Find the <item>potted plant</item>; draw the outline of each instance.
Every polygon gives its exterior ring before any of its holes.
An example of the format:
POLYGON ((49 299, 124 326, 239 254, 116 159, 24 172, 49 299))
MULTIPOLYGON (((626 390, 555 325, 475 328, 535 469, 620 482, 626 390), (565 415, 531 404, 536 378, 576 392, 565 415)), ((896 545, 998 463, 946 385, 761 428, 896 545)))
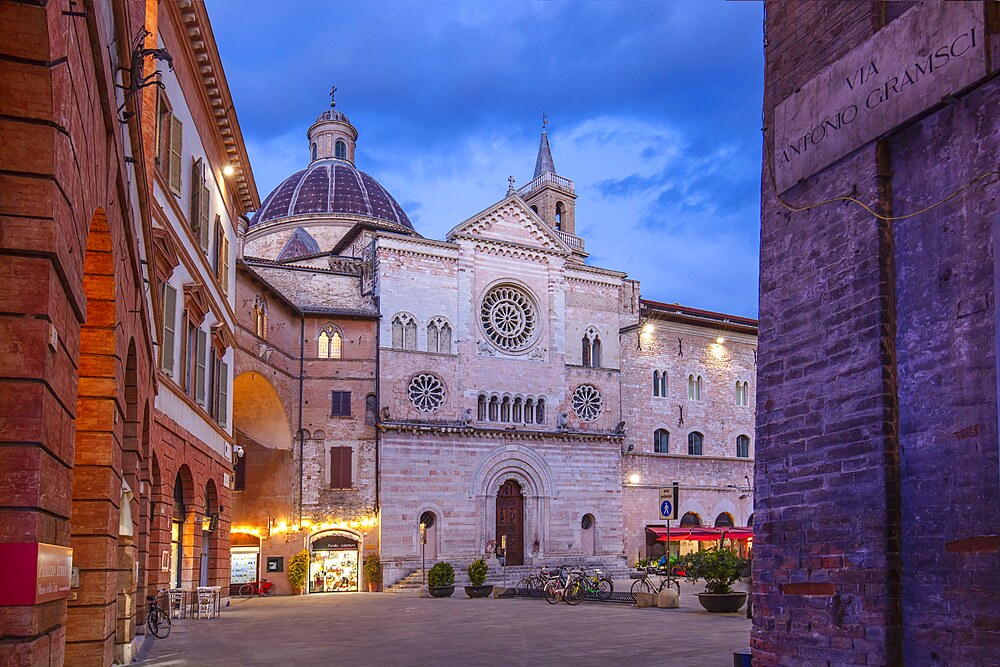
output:
POLYGON ((364 571, 367 582, 369 592, 378 592, 381 581, 381 565, 378 553, 372 553, 364 560, 364 571))
POLYGON ((718 613, 732 613, 738 611, 746 601, 747 592, 734 592, 731 586, 740 576, 747 564, 747 560, 737 555, 734 551, 717 548, 688 554, 681 561, 681 565, 684 569, 686 578, 693 583, 704 578, 706 586, 705 592, 697 594, 701 605, 709 612, 718 613))
POLYGON ((488 597, 492 591, 492 585, 485 585, 488 570, 488 566, 483 558, 479 558, 471 563, 467 569, 469 580, 471 585, 464 587, 467 595, 471 598, 479 598, 488 597))
POLYGON ((429 594, 433 597, 438 598, 450 597, 454 592, 455 573, 452 565, 446 562, 439 562, 430 568, 427 576, 429 594))
POLYGON ((299 596, 303 592, 308 574, 309 558, 309 553, 305 549, 290 558, 287 573, 288 580, 294 594, 299 596))

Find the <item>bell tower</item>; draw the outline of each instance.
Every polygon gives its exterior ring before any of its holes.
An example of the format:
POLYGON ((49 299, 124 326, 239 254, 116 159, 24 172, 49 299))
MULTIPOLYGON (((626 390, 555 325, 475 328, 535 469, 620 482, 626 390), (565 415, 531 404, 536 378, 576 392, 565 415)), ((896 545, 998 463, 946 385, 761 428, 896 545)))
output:
POLYGON ((558 175, 555 169, 546 129, 548 124, 547 115, 542 115, 543 126, 533 178, 529 183, 518 190, 524 200, 550 227, 566 234, 575 236, 575 191, 573 181, 558 175))

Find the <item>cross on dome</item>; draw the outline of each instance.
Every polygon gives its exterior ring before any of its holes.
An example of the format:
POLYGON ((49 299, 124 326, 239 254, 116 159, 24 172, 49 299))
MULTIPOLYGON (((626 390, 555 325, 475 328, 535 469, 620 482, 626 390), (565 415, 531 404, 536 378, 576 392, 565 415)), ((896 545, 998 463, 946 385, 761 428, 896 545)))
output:
POLYGON ((335 93, 337 92, 338 88, 334 85, 331 89, 330 94, 331 102, 330 104, 331 108, 335 108, 335 93))

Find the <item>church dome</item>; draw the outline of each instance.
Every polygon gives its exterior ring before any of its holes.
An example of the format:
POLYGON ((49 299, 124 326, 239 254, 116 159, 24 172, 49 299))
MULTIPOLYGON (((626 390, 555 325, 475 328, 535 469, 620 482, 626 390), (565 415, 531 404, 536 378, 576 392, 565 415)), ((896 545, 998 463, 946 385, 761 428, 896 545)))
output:
POLYGON ((302 215, 339 215, 362 216, 396 224, 413 231, 413 227, 406 214, 389 192, 370 175, 357 169, 349 161, 326 158, 320 158, 311 162, 309 166, 287 178, 269 194, 250 222, 251 226, 283 218, 302 215))

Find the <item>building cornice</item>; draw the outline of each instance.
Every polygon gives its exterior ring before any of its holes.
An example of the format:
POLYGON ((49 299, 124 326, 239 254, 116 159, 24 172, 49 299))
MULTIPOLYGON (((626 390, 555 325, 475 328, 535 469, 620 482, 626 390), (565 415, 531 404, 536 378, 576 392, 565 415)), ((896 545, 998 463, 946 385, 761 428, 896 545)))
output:
POLYGON ((229 178, 236 186, 242 214, 260 208, 260 201, 231 95, 204 2, 193 0, 179 0, 164 3, 179 30, 183 30, 188 48, 187 55, 202 84, 198 87, 203 106, 214 120, 214 136, 221 144, 229 163, 234 169, 234 174, 229 178))

